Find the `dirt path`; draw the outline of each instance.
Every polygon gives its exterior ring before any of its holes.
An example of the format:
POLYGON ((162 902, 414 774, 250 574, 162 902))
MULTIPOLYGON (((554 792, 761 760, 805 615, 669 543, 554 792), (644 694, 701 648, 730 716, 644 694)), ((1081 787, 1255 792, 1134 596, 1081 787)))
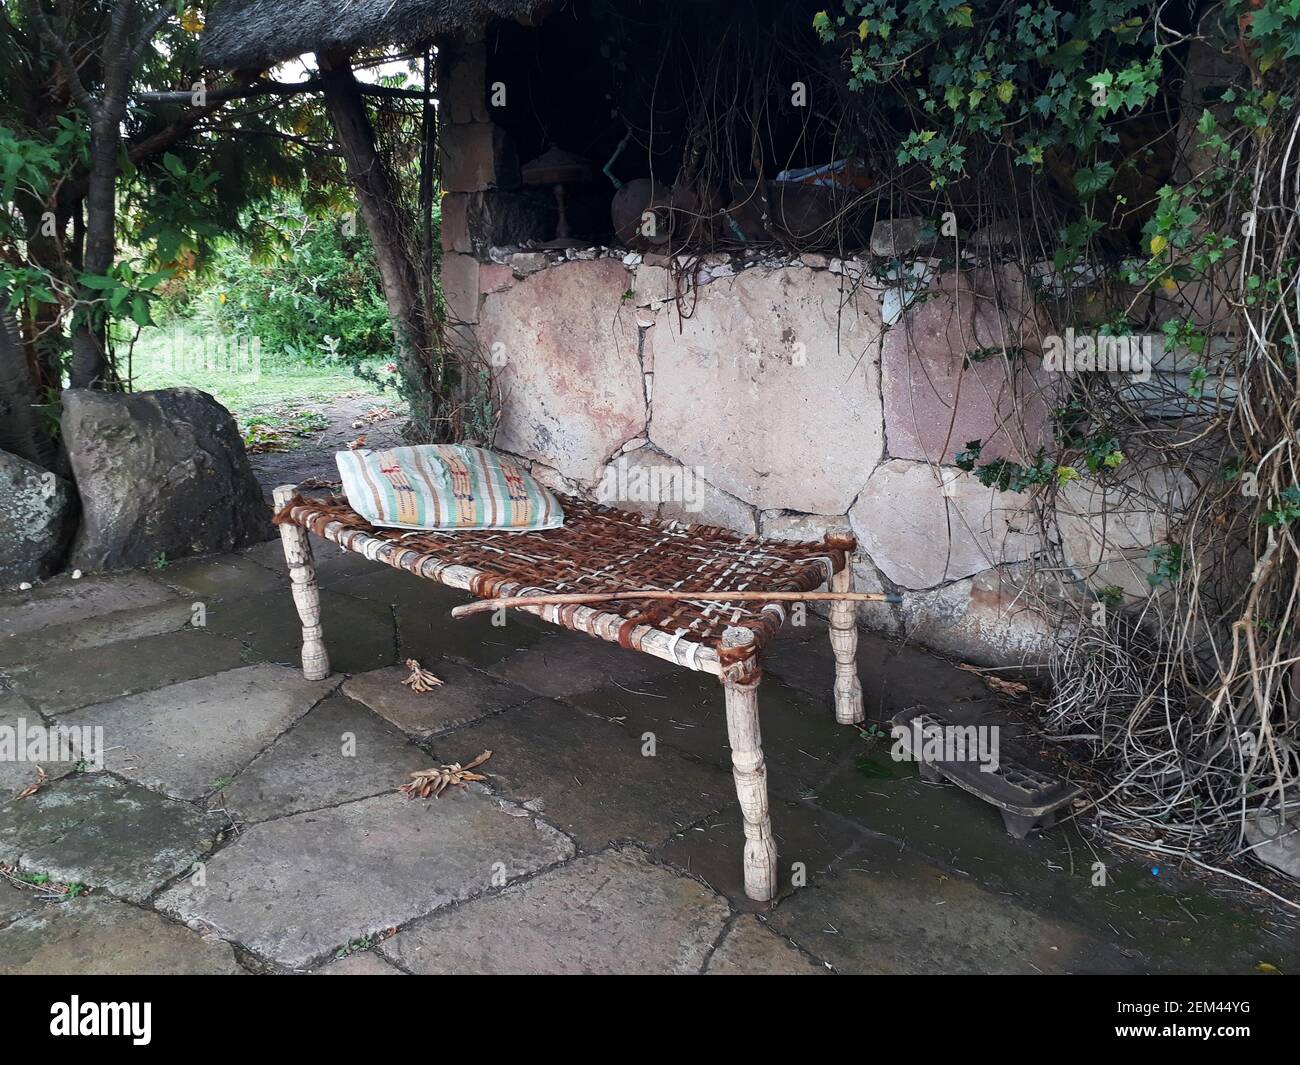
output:
POLYGON ((266 440, 252 443, 249 448, 250 461, 268 499, 277 485, 301 482, 313 477, 337 482, 338 476, 334 455, 362 437, 367 448, 399 446, 405 442, 400 433, 407 419, 398 406, 386 403, 371 393, 360 391, 335 397, 320 403, 290 401, 259 411, 256 420, 267 419, 271 423, 260 433, 266 440))

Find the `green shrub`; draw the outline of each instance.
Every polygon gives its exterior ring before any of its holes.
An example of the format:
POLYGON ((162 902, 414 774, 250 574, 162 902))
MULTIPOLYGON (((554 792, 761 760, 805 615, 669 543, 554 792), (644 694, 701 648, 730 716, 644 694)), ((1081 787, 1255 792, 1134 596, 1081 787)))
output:
POLYGON ((338 217, 312 218, 290 214, 266 221, 253 239, 223 246, 217 254, 204 286, 176 311, 206 320, 223 334, 260 340, 262 358, 266 363, 358 365, 395 356, 395 342, 368 234, 362 226, 353 226, 338 217))

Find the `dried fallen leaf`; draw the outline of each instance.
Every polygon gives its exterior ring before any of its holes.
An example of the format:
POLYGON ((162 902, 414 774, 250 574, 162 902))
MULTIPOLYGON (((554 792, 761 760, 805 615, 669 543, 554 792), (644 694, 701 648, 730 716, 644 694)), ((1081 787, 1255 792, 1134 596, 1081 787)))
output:
POLYGON ((354 440, 350 442, 346 445, 348 450, 356 450, 365 446, 366 441, 366 437, 364 434, 359 436, 354 440))
POLYGON ((261 425, 256 425, 249 428, 245 435, 246 450, 251 453, 283 452, 290 450, 285 433, 279 429, 261 425))
POLYGON ((470 782, 487 780, 485 776, 471 771, 491 758, 492 750, 487 750, 464 766, 459 763, 444 764, 427 770, 412 773, 408 782, 400 786, 399 790, 409 799, 418 798, 438 797, 450 786, 464 787, 470 782))
POLYGON ((365 411, 362 416, 351 423, 353 428, 363 428, 367 425, 397 416, 391 408, 384 406, 376 406, 365 411))
POLYGON ((403 686, 407 686, 414 692, 422 694, 442 685, 443 681, 431 672, 422 668, 417 660, 413 658, 406 660, 405 664, 410 671, 410 675, 401 682, 403 686))
POLYGON ((38 776, 36 781, 29 785, 16 795, 15 799, 20 800, 31 796, 38 792, 48 781, 48 775, 41 766, 37 766, 36 769, 38 776))
POLYGON ((1029 686, 1021 682, 1007 680, 1001 677, 991 674, 980 668, 966 663, 960 663, 958 668, 979 675, 990 689, 1000 694, 1016 697, 1027 695, 1031 692, 1029 686))

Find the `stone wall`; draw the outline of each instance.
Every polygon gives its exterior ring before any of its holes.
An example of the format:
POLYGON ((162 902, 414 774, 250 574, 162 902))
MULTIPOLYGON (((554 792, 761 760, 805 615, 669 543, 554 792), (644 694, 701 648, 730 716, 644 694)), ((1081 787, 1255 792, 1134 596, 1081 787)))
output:
MULTIPOLYGON (((996 235, 968 242, 983 255, 945 272, 920 244, 919 225, 884 223, 861 259, 754 252, 678 260, 606 248, 543 249, 547 220, 543 203, 519 188, 517 159, 483 102, 482 62, 473 45, 443 52, 443 286, 462 343, 490 361, 504 397, 496 446, 523 457, 541 480, 562 491, 599 499, 603 482, 621 469, 675 478, 699 476, 699 498, 611 498, 619 506, 761 535, 820 538, 829 529, 851 529, 858 539, 858 589, 903 591, 903 606, 863 605, 861 622, 983 664, 1042 660, 1052 644, 1054 627, 1032 604, 1046 593, 1027 565, 1045 543, 1028 498, 987 488, 955 465, 956 454, 971 440, 985 440, 983 457, 1028 461, 1046 440, 1054 380, 1041 369, 1041 322, 1030 278, 1010 264, 996 265, 996 235)), ((1096 542, 1087 483, 1073 486, 1076 512, 1063 530, 1067 553, 1080 560, 1079 583, 1141 585, 1140 561, 1160 531, 1159 515, 1141 513, 1121 524, 1123 543, 1096 542), (1113 572, 1116 563, 1134 571, 1123 581, 1113 572)))
MULTIPOLYGON (((475 283, 448 294, 450 303, 468 311, 473 339, 494 368, 504 399, 496 446, 526 459, 536 476, 558 490, 594 498, 619 466, 699 475, 699 499, 617 497, 617 505, 672 518, 720 525, 748 534, 819 538, 829 529, 852 529, 860 543, 856 569, 860 589, 908 592, 904 607, 864 606, 862 622, 984 663, 1037 659, 1047 650, 1050 627, 1018 599, 1020 566, 1036 549, 1035 524, 1023 497, 986 488, 953 465, 955 454, 971 438, 991 440, 986 454, 1020 458, 1038 444, 1046 403, 1031 407, 1029 418, 1010 416, 1014 373, 1032 373, 1036 360, 991 359, 964 367, 962 353, 999 342, 1013 315, 992 313, 956 276, 936 272, 923 283, 892 284, 871 276, 872 262, 756 254, 705 259, 692 275, 685 263, 611 249, 492 251, 493 258, 460 275, 443 274, 445 285, 475 283)), ((1019 276, 992 279, 1023 293, 1019 276)))

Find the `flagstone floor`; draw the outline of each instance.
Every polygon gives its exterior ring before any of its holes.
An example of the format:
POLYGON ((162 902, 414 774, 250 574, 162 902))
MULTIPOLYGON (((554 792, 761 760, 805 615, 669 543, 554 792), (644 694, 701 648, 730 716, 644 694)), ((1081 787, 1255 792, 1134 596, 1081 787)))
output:
MULTIPOLYGON (((1261 963, 1289 972, 1300 967, 1300 945, 1292 921, 1258 893, 1097 849, 1068 826, 1020 842, 1006 835, 993 808, 890 759, 888 738, 835 725, 828 702, 833 660, 820 622, 781 640, 768 657, 760 704, 782 873, 781 898, 771 907, 746 900, 739 880, 742 837, 730 772, 721 693, 713 680, 515 614, 499 629, 487 617, 451 622, 460 595, 317 543, 326 639, 336 672, 325 682, 305 682, 295 664, 300 636, 277 541, 237 554, 76 581, 65 577, 0 599, 0 725, 14 730, 54 724, 103 728, 104 764, 47 763, 48 781, 21 799, 38 774, 28 761, 0 760, 0 766, 0 973, 98 972, 398 974, 451 972, 908 973, 959 972, 1254 972, 1261 963), (438 762, 467 761, 488 749, 487 783, 412 802, 395 791, 411 772, 438 762), (446 682, 420 696, 399 684, 411 656, 446 682)), ((980 678, 910 646, 864 636, 858 662, 872 722, 918 702, 1004 716, 980 678)))

